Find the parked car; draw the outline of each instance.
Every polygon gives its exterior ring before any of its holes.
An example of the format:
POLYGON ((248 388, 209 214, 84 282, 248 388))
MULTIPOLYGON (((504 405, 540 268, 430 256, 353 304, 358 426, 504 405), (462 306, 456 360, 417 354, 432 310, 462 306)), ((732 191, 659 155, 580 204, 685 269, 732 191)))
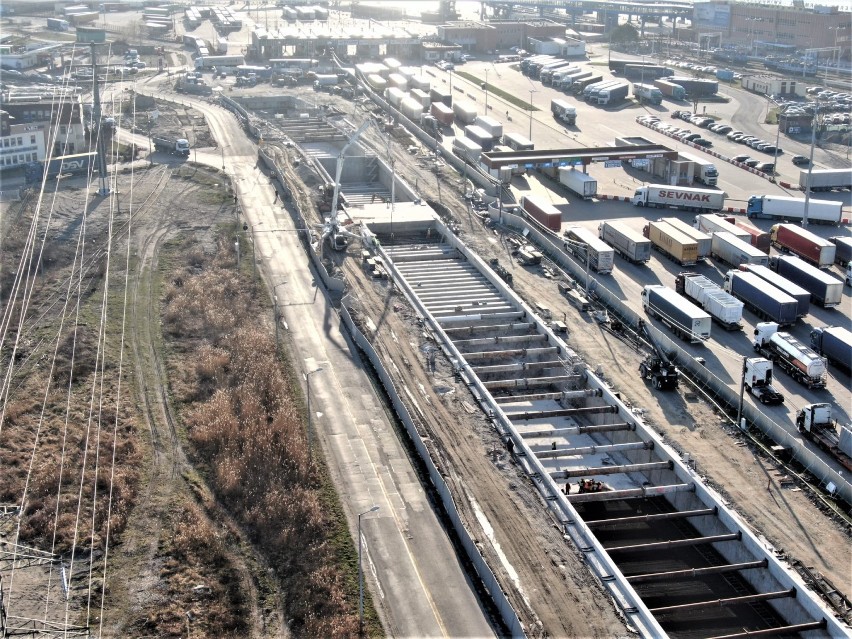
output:
POLYGON ((731 158, 732 161, 740 163, 744 163, 751 159, 749 155, 745 154, 741 154, 735 156, 731 158))
POLYGON ((792 163, 797 166, 801 166, 810 164, 810 161, 808 157, 800 155, 796 155, 791 158, 792 163))
POLYGON ((754 168, 760 163, 759 160, 750 158, 743 163, 750 167, 754 168))
POLYGON ((703 147, 708 148, 713 146, 713 142, 705 138, 700 137, 691 141, 695 144, 703 147))
POLYGON ((775 174, 775 164, 768 162, 763 162, 757 164, 754 168, 762 172, 769 174, 775 174))

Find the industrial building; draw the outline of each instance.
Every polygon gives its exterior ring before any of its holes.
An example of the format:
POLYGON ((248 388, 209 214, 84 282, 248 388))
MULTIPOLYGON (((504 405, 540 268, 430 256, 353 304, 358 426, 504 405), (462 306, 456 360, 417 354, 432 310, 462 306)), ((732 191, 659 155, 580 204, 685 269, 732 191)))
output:
POLYGON ((564 25, 548 20, 531 20, 527 21, 491 21, 487 22, 469 21, 448 22, 437 26, 437 36, 440 41, 457 44, 467 51, 484 53, 501 49, 507 49, 514 46, 527 47, 529 39, 565 38, 566 29, 564 25))
MULTIPOLYGON (((695 4, 693 21, 696 32, 709 37, 713 35, 718 36, 722 45, 734 45, 755 49, 774 49, 781 53, 786 51, 830 48, 837 47, 839 60, 849 60, 852 41, 852 20, 849 13, 840 11, 837 6, 819 6, 809 8, 771 4, 725 2, 707 2, 695 4)), ((822 55, 824 59, 832 56, 822 55)))

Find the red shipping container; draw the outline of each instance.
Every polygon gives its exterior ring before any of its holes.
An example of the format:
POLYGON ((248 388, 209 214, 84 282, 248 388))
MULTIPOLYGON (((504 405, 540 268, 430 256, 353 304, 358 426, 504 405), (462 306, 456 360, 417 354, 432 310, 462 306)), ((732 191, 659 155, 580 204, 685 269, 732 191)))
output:
POLYGON ((528 196, 521 197, 521 208, 532 218, 545 227, 556 232, 560 232, 562 223, 561 212, 551 204, 539 198, 535 198, 528 196))

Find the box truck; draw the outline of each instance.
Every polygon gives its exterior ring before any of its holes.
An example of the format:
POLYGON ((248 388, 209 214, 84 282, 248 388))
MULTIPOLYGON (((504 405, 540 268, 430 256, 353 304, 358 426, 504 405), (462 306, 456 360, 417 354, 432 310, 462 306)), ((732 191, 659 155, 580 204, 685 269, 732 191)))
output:
MULTIPOLYGON (((783 221, 792 220, 800 220, 804 219, 805 199, 782 196, 756 195, 749 198, 747 206, 747 217, 752 218, 778 219, 783 221)), ((808 210, 808 221, 815 223, 822 223, 839 224, 842 217, 842 203, 833 201, 825 200, 810 199, 808 210)))
POLYGON ((797 318, 797 303, 795 299, 753 274, 737 270, 730 270, 725 275, 723 290, 744 302, 745 306, 755 313, 759 318, 772 321, 782 326, 793 325, 797 318))
POLYGON ((779 256, 770 258, 770 268, 810 292, 812 301, 826 308, 834 308, 841 303, 844 283, 825 272, 813 266, 794 256, 779 256))
POLYGON ((744 304, 725 291, 717 284, 705 276, 693 273, 679 273, 676 278, 675 285, 675 291, 695 302, 701 308, 710 314, 713 319, 727 330, 740 330, 744 304))
POLYGON ((576 122, 576 108, 563 100, 553 99, 551 102, 551 110, 553 117, 569 125, 574 125, 576 122))
POLYGON ((572 167, 559 167, 559 181, 572 192, 584 199, 594 198, 597 194, 597 180, 585 173, 572 167))
POLYGON ((521 209, 531 218, 535 220, 546 228, 557 232, 561 230, 561 225, 562 221, 561 212, 548 202, 537 196, 522 196, 520 203, 521 209))
POLYGON ((635 206, 670 207, 688 210, 704 210, 709 211, 720 210, 724 205, 725 194, 720 191, 690 188, 656 184, 651 184, 637 188, 631 201, 635 206))
POLYGON ((806 261, 822 269, 828 268, 834 264, 836 253, 836 245, 824 239, 805 229, 792 224, 783 223, 772 226, 770 233, 771 245, 783 252, 789 252, 799 256, 806 261))
POLYGON ((818 191, 845 190, 852 189, 852 169, 847 168, 843 169, 800 169, 799 186, 804 190, 818 191))
POLYGON ((570 86, 570 91, 578 96, 584 92, 586 87, 598 83, 602 81, 602 75, 598 74, 591 74, 593 75, 575 79, 570 86))
POLYGON ((152 140, 155 150, 159 152, 163 152, 184 157, 188 157, 190 153, 190 144, 187 139, 158 136, 153 136, 152 140))
POLYGON ((768 254, 770 250, 771 243, 769 233, 758 228, 741 219, 732 217, 728 221, 733 220, 733 224, 738 228, 748 233, 751 245, 768 254))
POLYGON ((690 162, 693 164, 693 172, 692 170, 693 179, 708 186, 717 186, 719 172, 713 163, 707 159, 691 154, 683 152, 679 152, 679 157, 690 162))
POLYGON ((650 240, 654 248, 683 266, 691 266, 696 264, 698 257, 698 249, 696 241, 668 224, 657 222, 649 222, 643 229, 643 235, 650 240))
POLYGON ((779 274, 764 265, 748 264, 744 264, 740 266, 740 270, 750 272, 764 280, 773 286, 793 297, 797 302, 797 317, 802 318, 808 314, 810 305, 810 292, 779 274))
POLYGON ((477 112, 475 106, 467 102, 461 101, 456 101, 453 106, 453 111, 456 119, 463 125, 469 125, 474 123, 477 117, 477 112))
POLYGON ((651 241, 622 222, 604 221, 598 227, 599 238, 614 248, 617 253, 632 263, 643 263, 649 261, 651 256, 651 241))
POLYGON ((626 100, 629 94, 630 86, 628 82, 623 82, 600 90, 597 95, 597 104, 600 106, 611 106, 619 104, 626 100))
POLYGON ((491 150, 494 144, 494 139, 489 132, 476 125, 469 125, 464 128, 464 136, 472 140, 481 147, 483 151, 487 151, 491 150))
POLYGON ((566 251, 585 261, 587 250, 589 267, 601 274, 608 274, 612 272, 614 260, 614 249, 597 237, 593 231, 580 227, 570 227, 563 233, 570 242, 565 242, 564 247, 566 251))
POLYGON ((664 218, 660 218, 658 222, 669 224, 692 239, 697 243, 697 259, 703 259, 710 256, 712 248, 711 240, 711 236, 699 230, 692 227, 688 224, 675 217, 668 217, 664 218))
POLYGON ((432 102, 430 108, 430 113, 441 125, 448 126, 452 126, 454 119, 454 113, 452 108, 441 102, 432 102))
POLYGON ((706 233, 711 234, 718 232, 727 232, 749 243, 749 236, 746 231, 729 222, 720 215, 712 214, 699 214, 694 219, 693 226, 698 229, 706 233))
POLYGON ((834 244, 836 248, 834 262, 843 267, 847 266, 852 260, 852 237, 841 236, 829 237, 828 240, 834 244))
POLYGON ((802 342, 788 333, 778 331, 779 326, 773 322, 761 322, 755 326, 753 345, 756 351, 768 359, 779 364, 781 368, 797 381, 812 389, 824 388, 826 383, 826 363, 824 359, 802 342))
POLYGON ((686 96, 686 90, 681 86, 664 79, 653 79, 653 85, 660 90, 663 95, 674 100, 684 100, 686 96))
POLYGON ((810 342, 815 351, 832 363, 848 372, 852 372, 852 331, 844 327, 837 326, 815 327, 810 334, 810 342))
POLYGON ((458 157, 471 164, 477 165, 482 151, 482 147, 469 138, 457 136, 453 139, 452 152, 458 157))
POLYGON ((678 336, 693 343, 701 343, 710 338, 711 318, 709 314, 684 298, 671 289, 661 285, 648 285, 643 288, 641 296, 644 311, 651 317, 659 319, 678 336))
POLYGON ((641 103, 648 103, 658 105, 662 103, 663 95, 660 89, 650 84, 634 83, 633 88, 634 97, 641 103))
POLYGON ((484 130, 494 139, 500 139, 503 134, 503 126, 500 122, 493 118, 486 116, 479 115, 477 116, 474 124, 484 130))
POLYGON ((769 258, 767 254, 754 247, 749 243, 725 231, 712 233, 712 256, 731 266, 737 267, 743 264, 749 264, 768 265, 769 258))

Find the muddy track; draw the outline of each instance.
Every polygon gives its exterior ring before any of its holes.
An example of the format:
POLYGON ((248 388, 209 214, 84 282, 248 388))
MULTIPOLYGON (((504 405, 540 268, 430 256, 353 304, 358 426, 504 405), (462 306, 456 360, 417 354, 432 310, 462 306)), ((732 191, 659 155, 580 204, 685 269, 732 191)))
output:
MULTIPOLYGON (((151 440, 151 458, 144 489, 135 508, 123 540, 123 552, 136 563, 133 579, 119 585, 118 589, 128 588, 123 597, 131 600, 125 613, 132 619, 133 611, 152 605, 160 568, 157 555, 163 530, 170 530, 169 522, 176 504, 190 495, 184 476, 191 468, 181 446, 175 417, 168 395, 168 381, 162 350, 160 331, 159 298, 155 296, 159 253, 162 243, 180 231, 183 221, 165 217, 172 211, 160 200, 170 182, 171 171, 165 167, 153 191, 134 212, 131 228, 135 264, 129 296, 134 312, 130 314, 129 343, 132 352, 139 402, 151 440)), ((266 572, 266 567, 254 553, 240 528, 212 496, 202 504, 214 530, 225 525, 237 535, 237 541, 229 546, 231 559, 240 579, 250 613, 250 637, 283 636, 282 614, 271 615, 268 622, 263 619, 255 578, 249 562, 259 565, 258 572, 266 572)), ((272 599, 280 599, 276 592, 272 599)), ((117 628, 115 637, 122 633, 117 628)))

